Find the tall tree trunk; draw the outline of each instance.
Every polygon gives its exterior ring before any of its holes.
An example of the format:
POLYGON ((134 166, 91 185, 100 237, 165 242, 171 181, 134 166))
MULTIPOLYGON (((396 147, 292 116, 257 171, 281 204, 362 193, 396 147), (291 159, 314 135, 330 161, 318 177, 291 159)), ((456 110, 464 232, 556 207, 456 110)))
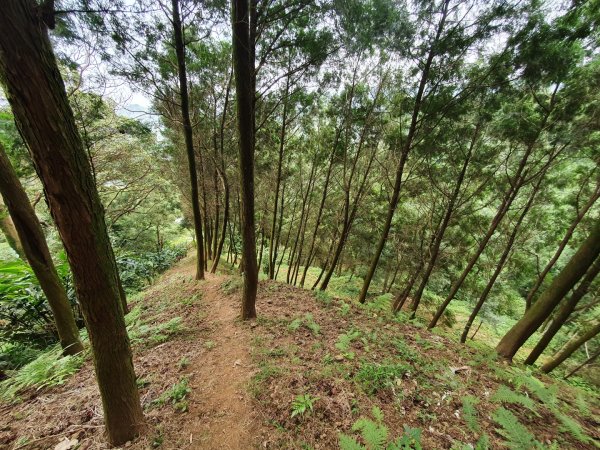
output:
POLYGON ((412 146, 414 138, 416 134, 418 122, 418 117, 421 109, 423 97, 426 85, 429 78, 429 74, 437 49, 437 45, 442 33, 447 17, 450 0, 445 0, 442 6, 442 14, 436 30, 436 35, 430 47, 421 76, 417 92, 413 106, 411 121, 407 137, 401 150, 400 158, 396 172, 395 181, 383 229, 368 270, 358 299, 361 304, 365 302, 369 287, 376 270, 379 260, 384 248, 390 230, 393 217, 397 207, 402 184, 402 180, 405 164, 412 146))
POLYGON ((304 287, 307 272, 314 257, 314 252, 316 239, 321 221, 322 216, 327 195, 333 167, 336 146, 339 139, 340 132, 337 132, 332 149, 330 154, 328 167, 325 180, 319 208, 317 215, 309 249, 306 262, 299 286, 304 287))
POLYGON ((533 365, 546 348, 556 334, 564 324, 567 319, 575 309, 580 300, 587 294, 592 283, 600 271, 600 258, 598 258, 588 271, 579 285, 568 299, 564 301, 559 311, 555 314, 551 323, 540 340, 538 342, 525 361, 525 364, 533 365))
POLYGON ((526 300, 526 309, 529 309, 533 301, 533 299, 543 282, 545 278, 558 260, 573 234, 576 228, 590 208, 593 206, 600 196, 600 184, 591 197, 581 210, 578 213, 567 230, 563 238, 553 256, 548 262, 527 295, 526 300))
POLYGON ((436 233, 435 239, 429 253, 430 256, 420 283, 414 296, 411 308, 414 314, 417 311, 424 291, 428 283, 438 258, 442 242, 446 231, 450 223, 462 187, 469 163, 470 163, 479 135, 481 125, 481 121, 475 128, 474 133, 469 146, 468 152, 463 164, 447 206, 444 217, 441 224, 436 233))
POLYGON ((483 291, 477 303, 473 309, 465 325, 460 341, 461 343, 465 343, 472 325, 479 312, 483 306, 502 271, 508 259, 522 223, 532 206, 541 185, 545 172, 540 175, 537 182, 533 188, 527 203, 518 218, 509 237, 508 241, 501 256, 500 257, 493 274, 483 291))
POLYGON ((24 261, 27 261, 27 258, 18 234, 13 221, 8 211, 5 207, 3 200, 0 197, 0 227, 10 247, 17 253, 18 257, 24 261))
POLYGON ((198 182, 194 147, 193 142, 193 133, 190 116, 185 55, 185 45, 183 39, 182 26, 179 9, 179 0, 172 0, 172 12, 173 30, 178 69, 181 110, 183 126, 191 188, 191 198, 197 254, 196 275, 196 280, 203 280, 205 267, 204 259, 204 245, 202 225, 202 219, 199 202, 198 182))
POLYGON ((248 0, 232 0, 232 29, 234 73, 236 84, 238 135, 240 180, 241 204, 241 230, 244 266, 244 285, 241 312, 242 319, 256 318, 255 306, 258 278, 255 239, 254 208, 254 91, 253 75, 255 71, 253 55, 254 44, 250 38, 250 10, 248 0))
POLYGON ((560 352, 555 355, 541 367, 541 371, 545 373, 549 373, 562 363, 584 344, 596 336, 600 333, 600 321, 598 321, 588 329, 569 342, 560 352))
POLYGON ((539 327, 564 297, 586 273, 600 253, 600 221, 596 221, 588 238, 582 244, 566 265, 534 304, 500 341, 496 348, 499 355, 511 360, 519 349, 526 341, 539 327))
POLYGON ((220 176, 224 193, 224 207, 222 228, 220 236, 213 263, 210 272, 214 274, 217 269, 222 252, 227 233, 227 229, 229 216, 229 188, 228 184, 227 179, 223 171, 219 169, 218 171, 220 176))
POLYGON ((92 176, 90 166, 73 115, 47 33, 36 3, 32 0, 5 0, 0 16, 0 78, 13 112, 17 126, 28 147, 37 172, 42 181, 49 206, 66 251, 72 271, 76 290, 88 331, 103 408, 108 440, 113 445, 120 445, 134 438, 141 429, 144 422, 120 297, 116 264, 106 227, 103 208, 92 176))
POLYGON ((279 196, 279 190, 281 182, 283 159, 285 143, 287 121, 290 75, 286 76, 286 85, 285 94, 283 102, 283 108, 282 123, 280 131, 280 138, 278 156, 277 174, 275 192, 270 241, 269 246, 269 269, 268 273, 269 279, 273 279, 275 274, 275 264, 277 255, 274 247, 277 221, 279 196))
POLYGON ((47 299, 53 314, 61 346, 65 354, 75 354, 83 351, 83 346, 79 338, 79 333, 67 294, 56 270, 41 226, 33 208, 0 142, 0 194, 6 201, 6 205, 13 221, 28 262, 35 274, 47 299))
POLYGON ((517 171, 509 188, 505 194, 499 207, 475 253, 471 258, 459 277, 453 284, 449 293, 444 302, 440 305, 428 326, 429 329, 433 329, 451 301, 452 301, 462 285, 473 268, 504 217, 508 211, 523 184, 523 174, 527 162, 534 147, 533 141, 527 148, 522 157, 517 171))

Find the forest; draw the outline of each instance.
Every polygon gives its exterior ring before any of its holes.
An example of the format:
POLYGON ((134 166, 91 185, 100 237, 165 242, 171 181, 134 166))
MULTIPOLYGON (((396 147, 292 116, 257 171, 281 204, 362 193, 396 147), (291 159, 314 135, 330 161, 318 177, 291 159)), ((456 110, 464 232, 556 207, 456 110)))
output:
POLYGON ((600 0, 1 0, 0 11, 0 449, 339 449, 343 450, 496 449, 600 449, 600 145, 600 0))

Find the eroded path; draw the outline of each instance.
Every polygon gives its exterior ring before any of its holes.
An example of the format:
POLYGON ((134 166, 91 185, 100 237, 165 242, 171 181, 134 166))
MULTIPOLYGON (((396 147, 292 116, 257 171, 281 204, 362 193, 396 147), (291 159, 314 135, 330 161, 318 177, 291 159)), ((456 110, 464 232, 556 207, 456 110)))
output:
POLYGON ((203 297, 202 301, 205 313, 204 321, 209 327, 203 345, 208 351, 200 355, 191 362, 190 367, 194 374, 190 384, 192 390, 189 415, 182 432, 190 438, 191 448, 206 449, 246 449, 252 446, 254 425, 252 409, 247 387, 253 371, 249 352, 251 337, 251 326, 240 322, 238 310, 239 302, 236 296, 224 296, 220 291, 220 287, 225 278, 208 274, 203 286, 203 297))

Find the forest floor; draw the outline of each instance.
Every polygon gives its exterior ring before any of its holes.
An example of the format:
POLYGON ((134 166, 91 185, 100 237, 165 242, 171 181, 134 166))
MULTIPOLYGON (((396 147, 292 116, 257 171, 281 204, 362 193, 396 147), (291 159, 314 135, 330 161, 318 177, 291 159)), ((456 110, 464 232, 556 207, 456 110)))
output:
MULTIPOLYGON (((235 275, 207 275, 206 281, 194 282, 194 259, 187 257, 160 277, 154 284, 130 300, 131 311, 127 317, 141 397, 147 421, 146 433, 123 448, 202 449, 338 449, 341 432, 362 443, 356 423, 359 418, 370 418, 379 440, 405 437, 405 442, 420 441, 421 448, 544 448, 554 443, 554 448, 579 449, 600 447, 600 411, 598 396, 549 377, 535 377, 521 368, 497 362, 491 349, 481 344, 460 345, 442 333, 435 334, 388 313, 388 305, 377 302, 362 306, 352 302, 274 282, 260 281, 256 321, 244 323, 238 319, 241 279, 235 275)), ((102 411, 89 357, 78 372, 58 386, 23 390, 18 403, 0 405, 0 449, 107 449, 103 436, 102 411)))

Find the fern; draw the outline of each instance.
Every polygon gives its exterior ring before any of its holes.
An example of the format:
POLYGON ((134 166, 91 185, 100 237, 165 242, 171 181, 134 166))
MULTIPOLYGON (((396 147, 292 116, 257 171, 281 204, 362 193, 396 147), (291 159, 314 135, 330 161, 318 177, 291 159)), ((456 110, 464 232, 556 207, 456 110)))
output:
POLYGON ((489 439, 488 435, 484 433, 479 439, 475 445, 475 450, 488 450, 490 447, 489 439))
POLYGON ((566 415, 561 413, 557 410, 553 410, 555 415, 561 423, 560 431, 567 432, 572 436, 579 441, 583 443, 589 443, 589 438, 585 434, 580 424, 574 419, 566 415))
POLYGON ((341 450, 422 450, 420 443, 420 438, 421 430, 416 428, 411 428, 405 425, 403 435, 395 441, 388 444, 388 429, 383 422, 384 418, 383 412, 376 406, 371 410, 374 420, 364 417, 357 420, 353 425, 352 430, 360 433, 365 446, 361 444, 353 437, 343 434, 339 434, 339 444, 341 450))
POLYGON ((353 438, 344 434, 340 434, 339 437, 339 445, 341 450, 366 450, 366 447, 363 446, 356 442, 357 441, 353 438))
POLYGON ((500 425, 501 429, 496 429, 497 432, 507 440, 507 445, 510 449, 517 450, 530 450, 539 446, 534 437, 524 425, 520 423, 517 417, 510 411, 500 406, 492 415, 493 420, 500 425))
POLYGON ((548 406, 556 405, 557 401, 557 390, 556 386, 549 388, 544 385, 541 381, 528 374, 521 374, 516 377, 515 382, 514 382, 517 389, 524 387, 531 393, 539 399, 540 401, 548 406))
POLYGON ((375 422, 366 418, 361 418, 356 421, 352 428, 355 431, 359 431, 365 443, 370 450, 379 450, 384 449, 388 438, 388 430, 386 426, 380 422, 375 422))
POLYGON ((471 431, 476 432, 479 430, 479 425, 477 419, 477 411, 475 407, 480 401, 475 397, 469 395, 462 398, 463 415, 468 427, 471 431))
POLYGON ((493 402, 502 403, 506 403, 517 404, 526 408, 534 412, 536 407, 535 403, 532 399, 525 395, 516 392, 504 385, 501 385, 494 395, 490 398, 493 402))

